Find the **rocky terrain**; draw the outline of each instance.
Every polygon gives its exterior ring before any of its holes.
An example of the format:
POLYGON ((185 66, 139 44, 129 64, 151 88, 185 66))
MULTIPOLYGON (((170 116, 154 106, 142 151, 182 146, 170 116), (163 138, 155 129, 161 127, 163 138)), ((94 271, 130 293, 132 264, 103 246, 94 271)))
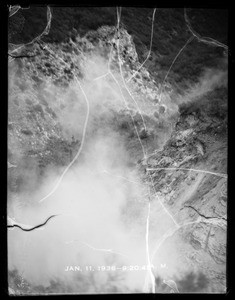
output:
MULTIPOLYGON (((179 55, 179 65, 171 65, 178 52, 174 52, 175 47, 182 50, 181 38, 190 38, 189 30, 181 35, 180 26, 185 23, 180 10, 159 10, 161 27, 155 29, 160 47, 156 49, 156 37, 154 42, 151 59, 142 65, 148 48, 138 35, 136 27, 130 23, 129 15, 137 16, 134 8, 123 12, 122 22, 118 30, 111 18, 95 27, 69 30, 66 39, 61 38, 65 31, 61 28, 61 37, 57 42, 52 39, 58 36, 55 31, 56 15, 61 12, 55 7, 52 16, 53 21, 50 34, 16 51, 16 46, 10 44, 9 69, 8 128, 8 216, 20 223, 34 223, 47 213, 60 213, 61 204, 47 204, 47 199, 43 202, 44 208, 38 207, 38 200, 53 189, 53 185, 61 175, 62 188, 51 201, 65 194, 66 206, 73 205, 70 212, 78 209, 72 200, 76 191, 66 194, 66 186, 76 178, 78 185, 89 176, 89 189, 97 191, 86 200, 98 211, 92 197, 113 190, 113 199, 122 199, 120 206, 114 203, 113 207, 119 210, 121 223, 117 223, 121 229, 125 223, 127 236, 123 237, 121 231, 112 239, 107 235, 111 247, 120 246, 121 252, 129 253, 136 264, 154 265, 154 269, 141 279, 116 275, 102 280, 100 273, 83 277, 77 274, 76 280, 65 279, 54 266, 60 259, 47 258, 42 246, 43 264, 50 265, 50 273, 28 270, 26 253, 33 253, 33 241, 43 244, 44 231, 49 245, 48 250, 53 254, 58 241, 63 241, 66 222, 55 221, 47 236, 46 227, 37 238, 37 233, 26 239, 17 229, 9 230, 8 238, 9 256, 9 294, 18 294, 147 292, 166 293, 174 292, 185 293, 224 293, 226 288, 227 152, 227 55, 219 46, 211 47, 194 39, 195 52, 190 43, 183 60, 179 55), (167 53, 160 36, 168 33, 170 53, 167 53), (163 20, 167 15, 175 26, 169 29, 163 20), (21 254, 17 251, 21 243, 25 247, 21 254), (154 289, 151 279, 154 274, 154 289)), ((214 32, 213 39, 224 35, 219 24, 214 32)), ((205 28, 203 21, 201 27, 193 22, 197 30, 205 28)), ((149 9, 147 15, 150 26, 152 16, 149 9)), ((203 20, 210 22, 206 9, 203 20)), ((136 18, 144 19, 145 9, 136 18)), ((32 254, 32 263, 37 260, 38 255, 32 254)), ((133 264, 132 260, 124 260, 124 264, 133 264)), ((151 32, 151 26, 140 30, 151 32)), ((100 232, 97 224, 97 236, 106 234, 100 232)), ((115 255, 112 262, 121 263, 115 255)), ((75 229, 70 239, 77 238, 75 229)), ((110 225, 115 235, 116 226, 110 225)), ((103 13, 109 15, 108 7, 103 13)), ((194 11, 194 22, 197 15, 194 11)))
POLYGON ((226 250, 227 191, 227 168, 226 157, 227 149, 226 118, 222 109, 224 101, 223 96, 218 96, 222 91, 213 91, 206 96, 208 97, 201 99, 192 109, 192 105, 180 108, 180 117, 175 126, 175 130, 162 150, 153 155, 146 161, 141 162, 152 175, 155 189, 159 197, 164 201, 179 224, 190 224, 187 226, 182 226, 179 233, 183 241, 189 245, 191 249, 183 247, 183 252, 185 256, 195 268, 198 268, 210 281, 212 289, 217 290, 219 284, 222 290, 226 281, 225 276, 226 250), (221 115, 215 115, 212 108, 211 99, 215 99, 218 97, 221 104, 221 115), (205 170, 211 172, 206 174, 205 170))

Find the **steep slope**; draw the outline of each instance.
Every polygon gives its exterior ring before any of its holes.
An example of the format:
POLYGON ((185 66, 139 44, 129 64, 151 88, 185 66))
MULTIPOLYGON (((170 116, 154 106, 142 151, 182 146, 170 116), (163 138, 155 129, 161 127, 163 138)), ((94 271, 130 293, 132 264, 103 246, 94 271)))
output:
MULTIPOLYGON (((124 10, 121 26, 118 31, 110 15, 112 8, 102 8, 106 22, 98 18, 90 28, 85 19, 100 12, 97 8, 90 9, 54 8, 51 31, 48 36, 24 47, 16 54, 23 57, 9 58, 8 155, 8 216, 22 224, 39 222, 49 213, 63 215, 41 231, 26 237, 14 229, 9 232, 9 286, 11 294, 81 293, 126 292, 173 292, 224 292, 226 284, 227 141, 227 66, 226 53, 194 39, 171 71, 175 57, 190 36, 190 31, 181 32, 182 28, 187 29, 181 9, 160 10, 158 22, 162 25, 156 29, 157 37, 153 44, 153 57, 142 66, 141 62, 146 58, 148 39, 143 37, 151 26, 144 26, 138 30, 140 21, 147 17, 147 23, 151 24, 150 9, 144 9, 138 12, 133 8, 124 10), (90 260, 96 266, 115 264, 140 268, 143 272, 117 272, 113 274, 98 271, 84 275, 64 275, 65 264, 90 264, 90 260), (76 25, 83 23, 85 28, 69 31, 74 15, 80 16, 82 10, 85 16, 76 25), (65 22, 58 24, 60 13, 65 18, 65 22), (61 26, 61 37, 57 27, 52 24, 61 26), (135 16, 135 22, 130 22, 130 16, 135 16), (22 243, 22 250, 18 254, 17 249, 22 243), (74 241, 78 241, 78 247, 74 247, 74 241), (166 17, 170 20, 170 24, 164 21, 166 17), (164 44, 165 34, 169 37, 164 44)), ((226 42, 224 32, 216 28, 213 38, 222 38, 220 42, 226 42)), ((32 33, 26 31, 18 42, 29 42, 32 33)), ((23 14, 27 21, 31 20, 30 11, 23 14)), ((192 23, 199 32, 203 28, 196 22, 192 23)), ((38 19, 45 9, 37 9, 38 19)), ((207 21, 216 22, 213 16, 207 21)), ((47 21, 44 14, 43 24, 47 21)))
MULTIPOLYGON (((207 291, 223 291, 226 284, 226 233, 227 199, 227 124, 226 120, 227 110, 226 89, 222 88, 209 93, 191 103, 183 104, 180 109, 180 116, 176 124, 175 129, 163 149, 150 157, 147 161, 142 161, 142 166, 151 172, 154 182, 155 189, 158 195, 166 205, 180 226, 179 241, 181 254, 197 269, 204 273, 209 280, 207 291)), ((165 240, 173 239, 176 231, 165 240)))

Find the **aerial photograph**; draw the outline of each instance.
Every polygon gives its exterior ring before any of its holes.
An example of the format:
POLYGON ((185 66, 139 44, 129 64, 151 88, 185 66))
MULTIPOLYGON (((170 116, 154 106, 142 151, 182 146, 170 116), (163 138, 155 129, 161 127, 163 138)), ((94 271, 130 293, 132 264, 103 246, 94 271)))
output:
POLYGON ((174 293, 185 294, 224 294, 228 293, 227 276, 227 226, 228 62, 230 51, 228 44, 228 8, 160 7, 155 6, 106 6, 12 5, 7 5, 7 51, 6 55, 8 76, 7 109, 7 246, 7 287, 9 296, 38 295, 162 294, 174 293))

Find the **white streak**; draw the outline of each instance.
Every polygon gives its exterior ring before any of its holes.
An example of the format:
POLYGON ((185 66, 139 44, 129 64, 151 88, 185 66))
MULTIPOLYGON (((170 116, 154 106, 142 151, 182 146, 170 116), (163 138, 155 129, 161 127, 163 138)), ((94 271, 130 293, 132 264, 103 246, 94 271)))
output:
MULTIPOLYGON (((155 293, 155 278, 152 272, 152 266, 149 253, 149 225, 150 209, 151 207, 150 202, 149 200, 148 207, 148 212, 146 222, 146 253, 147 267, 147 271, 150 277, 151 283, 151 292, 154 293, 155 293)), ((148 285, 147 276, 145 278, 144 291, 148 289, 148 285)))
POLYGON ((137 73, 138 73, 145 63, 149 58, 150 54, 151 54, 152 46, 153 33, 154 29, 153 31, 154 27, 154 23, 156 8, 154 8, 152 19, 152 25, 151 34, 150 47, 149 52, 146 58, 139 68, 139 69, 135 71, 135 73, 127 80, 127 84, 133 77, 135 77, 137 73))
MULTIPOLYGON (((89 116, 90 112, 89 102, 85 93, 79 81, 75 75, 75 78, 84 96, 87 106, 87 111, 84 125, 83 130, 82 139, 81 144, 78 151, 76 155, 70 163, 63 172, 56 184, 50 193, 39 201, 40 202, 44 201, 45 199, 49 197, 56 191, 62 180, 64 176, 79 156, 82 150, 85 139, 85 137, 87 126, 89 116)), ((67 65, 68 65, 64 60, 59 57, 57 57, 61 60, 67 65)), ((51 54, 50 50, 49 53, 51 54)))
POLYGON ((189 168, 191 169, 183 168, 147 168, 146 170, 150 171, 161 170, 179 170, 192 171, 206 173, 214 175, 225 178, 227 178, 227 174, 222 173, 218 173, 204 170, 193 169, 189 168))
POLYGON ((166 75, 161 86, 160 90, 159 103, 161 102, 162 92, 162 90, 164 87, 165 82, 176 60, 181 53, 184 49, 194 38, 194 36, 193 36, 189 38, 185 44, 180 50, 172 62, 169 69, 168 70, 166 75))
POLYGON ((68 241, 64 243, 69 244, 74 242, 78 242, 83 244, 93 250, 96 251, 106 252, 119 255, 123 256, 128 257, 128 256, 122 253, 114 251, 113 249, 99 248, 97 248, 83 241, 77 240, 70 240, 72 241, 68 241))
POLYGON ((81 144, 78 151, 76 155, 70 163, 63 172, 55 186, 50 193, 39 201, 40 202, 44 201, 46 199, 52 195, 57 189, 61 182, 64 176, 67 172, 71 166, 72 166, 79 156, 82 150, 84 144, 86 131, 89 115, 90 112, 89 107, 89 102, 85 93, 80 83, 77 78, 74 79, 76 79, 79 86, 83 94, 86 101, 87 106, 87 110, 86 117, 83 129, 82 139, 81 144))
POLYGON ((135 104, 140 114, 141 118, 143 122, 143 124, 145 131, 147 131, 144 119, 141 111, 139 107, 137 102, 135 100, 127 86, 123 76, 121 64, 120 53, 119 45, 120 41, 120 30, 119 26, 121 14, 120 16, 117 9, 117 14, 119 15, 118 19, 118 23, 117 27, 118 33, 117 50, 118 54, 119 68, 122 80, 125 87, 128 93, 135 104))
POLYGON ((47 6, 47 24, 43 32, 38 36, 31 41, 25 44, 21 44, 17 45, 15 44, 9 43, 9 45, 18 46, 18 47, 10 52, 10 54, 15 53, 13 52, 17 51, 23 47, 30 45, 34 43, 39 40, 40 40, 41 37, 45 35, 49 35, 48 34, 50 30, 52 17, 51 10, 49 6, 47 6))
POLYGON ((199 42, 201 42, 214 46, 216 46, 224 48, 226 50, 228 50, 228 46, 212 38, 208 37, 203 37, 194 31, 194 30, 191 25, 187 15, 186 8, 184 10, 184 16, 186 24, 188 29, 194 37, 196 37, 199 42))
POLYGON ((179 227, 175 228, 171 228, 158 240, 156 245, 151 256, 151 262, 156 254, 156 253, 167 238, 171 236, 177 231, 180 229, 185 226, 201 223, 208 223, 213 225, 222 227, 226 225, 226 221, 222 218, 209 219, 205 219, 201 217, 200 217, 195 221, 187 222, 180 225, 179 227))

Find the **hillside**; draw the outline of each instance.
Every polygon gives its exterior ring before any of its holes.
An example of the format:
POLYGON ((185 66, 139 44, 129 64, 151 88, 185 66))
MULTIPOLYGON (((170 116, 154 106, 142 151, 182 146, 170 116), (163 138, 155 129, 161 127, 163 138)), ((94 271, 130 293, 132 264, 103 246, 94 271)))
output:
POLYGON ((150 8, 78 7, 31 7, 18 10, 9 20, 8 173, 8 216, 12 223, 30 227, 42 223, 51 215, 57 216, 41 228, 27 233, 17 228, 9 229, 8 242, 9 294, 27 294, 74 293, 78 294, 107 293, 224 293, 226 289, 227 149, 227 11, 211 9, 155 9, 150 8), (148 55, 152 36, 151 55, 148 55), (81 270, 76 273, 75 266, 81 270))

